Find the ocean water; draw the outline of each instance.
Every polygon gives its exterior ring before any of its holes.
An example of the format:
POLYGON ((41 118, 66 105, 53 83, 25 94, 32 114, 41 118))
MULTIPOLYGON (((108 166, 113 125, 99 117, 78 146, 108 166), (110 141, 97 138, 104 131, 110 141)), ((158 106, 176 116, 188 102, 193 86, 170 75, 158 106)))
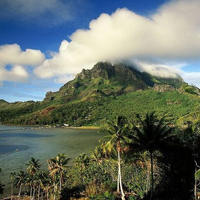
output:
POLYGON ((31 158, 39 159, 43 169, 47 169, 47 164, 46 160, 55 156, 59 153, 64 153, 68 155, 72 160, 76 157, 82 153, 88 153, 92 151, 99 143, 99 139, 103 137, 103 134, 97 133, 97 130, 83 130, 77 129, 55 128, 42 128, 44 129, 37 128, 12 126, 8 126, 0 125, 0 168, 3 170, 0 174, 0 180, 5 186, 5 194, 10 187, 10 178, 9 176, 11 171, 18 172, 21 170, 26 170, 27 166, 26 165, 31 158))

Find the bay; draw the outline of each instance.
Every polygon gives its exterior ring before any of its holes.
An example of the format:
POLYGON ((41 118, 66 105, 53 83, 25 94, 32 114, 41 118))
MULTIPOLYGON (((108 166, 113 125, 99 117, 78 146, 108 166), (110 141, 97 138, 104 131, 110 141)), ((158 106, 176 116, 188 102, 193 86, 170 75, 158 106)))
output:
POLYGON ((96 130, 70 129, 66 128, 49 128, 31 127, 9 126, 0 125, 0 166, 2 170, 0 174, 0 180, 5 186, 5 193, 10 187, 10 178, 9 176, 10 172, 18 172, 21 170, 26 170, 27 166, 26 165, 31 158, 39 159, 43 169, 47 169, 47 164, 46 160, 55 156, 59 153, 64 153, 68 155, 72 159, 76 157, 82 153, 90 153, 99 143, 99 139, 104 136, 96 130))

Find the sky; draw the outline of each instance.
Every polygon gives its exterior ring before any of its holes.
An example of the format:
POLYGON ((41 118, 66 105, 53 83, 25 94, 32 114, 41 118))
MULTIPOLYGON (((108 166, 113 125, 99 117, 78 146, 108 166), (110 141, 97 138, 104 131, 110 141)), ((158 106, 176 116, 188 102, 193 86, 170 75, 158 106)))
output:
POLYGON ((200 0, 194 0, 111 0, 21 0, 0 0, 0 98, 9 102, 35 100, 33 101, 40 101, 44 99, 45 95, 48 91, 58 91, 60 87, 73 78, 84 69, 90 69, 98 62, 110 62, 113 64, 126 61, 133 64, 141 72, 145 71, 151 74, 162 77, 172 77, 181 76, 185 82, 200 87, 200 0))

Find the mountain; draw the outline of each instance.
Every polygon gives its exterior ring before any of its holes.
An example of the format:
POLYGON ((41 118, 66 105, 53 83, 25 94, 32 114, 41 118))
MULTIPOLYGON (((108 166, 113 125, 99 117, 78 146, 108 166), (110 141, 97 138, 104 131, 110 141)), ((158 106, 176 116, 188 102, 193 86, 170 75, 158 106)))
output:
POLYGON ((106 62, 105 63, 99 62, 90 70, 83 69, 81 73, 77 74, 74 80, 70 81, 64 85, 56 92, 48 92, 43 101, 39 102, 32 102, 34 101, 9 103, 3 100, 0 100, 0 123, 23 124, 31 125, 36 124, 68 124, 72 126, 92 125, 99 126, 109 117, 113 117, 116 115, 124 115, 128 117, 133 117, 135 113, 143 113, 149 111, 155 111, 160 115, 165 112, 169 113, 174 121, 178 121, 183 124, 187 121, 187 117, 191 113, 195 113, 199 106, 200 100, 199 96, 200 91, 197 87, 189 85, 183 81, 181 77, 171 78, 162 78, 154 76, 144 72, 140 72, 132 66, 123 64, 117 64, 113 65, 106 62))
POLYGON ((48 92, 44 100, 47 101, 54 101, 67 102, 75 100, 90 100, 96 97, 102 96, 103 97, 113 96, 117 96, 131 92, 136 91, 148 89, 150 87, 154 87, 159 90, 159 87, 161 87, 165 90, 173 90, 180 87, 183 81, 180 77, 173 79, 164 79, 152 76, 146 73, 142 73, 136 70, 131 66, 129 66, 122 64, 111 65, 110 63, 97 63, 91 70, 87 70, 83 69, 81 73, 77 75, 74 80, 67 83, 57 92, 51 93, 53 92, 48 92))

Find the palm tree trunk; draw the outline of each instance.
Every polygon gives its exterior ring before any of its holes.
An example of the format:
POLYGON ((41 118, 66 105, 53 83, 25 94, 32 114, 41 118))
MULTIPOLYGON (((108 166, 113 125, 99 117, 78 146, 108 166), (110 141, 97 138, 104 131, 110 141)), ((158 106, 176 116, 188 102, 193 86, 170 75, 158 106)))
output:
POLYGON ((21 192, 21 188, 23 186, 20 184, 19 194, 18 195, 18 199, 20 199, 21 192))
POLYGON ((60 173, 60 191, 61 193, 62 185, 62 170, 60 173))
POLYGON ((40 196, 40 185, 39 183, 38 194, 38 200, 39 200, 40 196))
POLYGON ((47 195, 46 193, 47 197, 47 200, 50 198, 48 198, 49 196, 49 192, 47 188, 47 195))
POLYGON ((120 188, 119 185, 120 181, 119 170, 119 166, 118 168, 118 173, 117 186, 117 192, 119 193, 120 188))
MULTIPOLYGON (((198 199, 197 198, 197 182, 195 178, 194 183, 194 200, 198 199)), ((197 171, 197 166, 200 167, 196 164, 198 163, 194 160, 195 164, 195 175, 197 171)))
POLYGON ((151 166, 151 193, 150 200, 152 200, 153 196, 154 187, 154 183, 153 170, 153 157, 152 152, 150 152, 151 166))
POLYGON ((121 194, 122 196, 121 195, 122 200, 125 200, 125 196, 123 190, 122 184, 121 169, 121 163, 120 152, 118 151, 117 150, 118 154, 118 174, 119 178, 118 176, 119 180, 119 184, 121 192, 121 194))
POLYGON ((56 199, 56 185, 54 180, 54 200, 56 199))
POLYGON ((35 190, 36 190, 34 185, 33 196, 33 200, 35 199, 35 190))
POLYGON ((31 185, 30 194, 30 199, 32 196, 32 187, 31 185))
POLYGON ((11 200, 12 200, 13 196, 13 183, 12 181, 11 190, 11 200))

